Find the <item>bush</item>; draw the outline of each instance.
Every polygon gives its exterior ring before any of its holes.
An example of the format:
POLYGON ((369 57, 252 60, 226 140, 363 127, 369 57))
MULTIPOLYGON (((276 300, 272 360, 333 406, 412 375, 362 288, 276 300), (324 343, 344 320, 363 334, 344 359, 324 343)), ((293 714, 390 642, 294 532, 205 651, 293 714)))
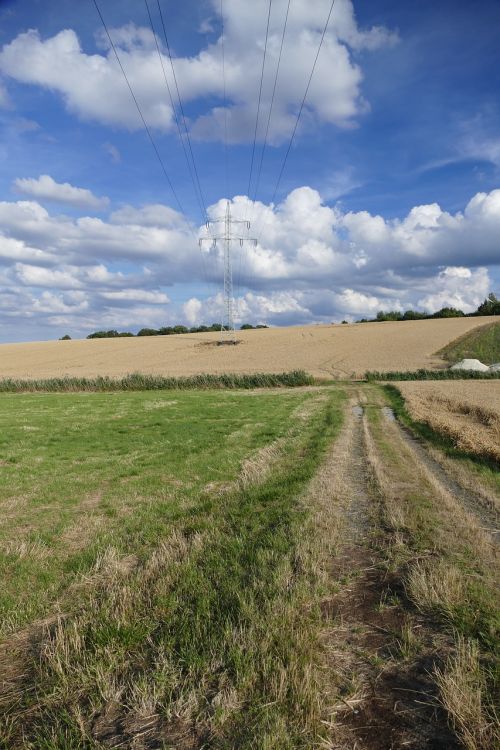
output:
POLYGON ((71 336, 67 334, 63 336, 58 340, 71 340, 71 336))

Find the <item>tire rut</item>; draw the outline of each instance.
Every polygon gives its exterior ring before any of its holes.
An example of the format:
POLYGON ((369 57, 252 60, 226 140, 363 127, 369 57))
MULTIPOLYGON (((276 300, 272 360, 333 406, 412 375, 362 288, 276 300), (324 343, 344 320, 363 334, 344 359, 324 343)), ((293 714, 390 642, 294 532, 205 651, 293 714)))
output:
POLYGON ((362 404, 355 400, 350 403, 343 434, 340 438, 345 460, 339 463, 340 482, 344 495, 344 534, 342 547, 332 566, 332 579, 341 582, 340 592, 326 603, 324 614, 332 623, 329 648, 332 669, 339 701, 334 709, 330 747, 340 750, 387 750, 431 748, 435 750, 453 750, 459 747, 438 704, 435 685, 429 676, 434 666, 434 652, 431 634, 427 634, 424 621, 406 608, 402 587, 399 580, 388 575, 384 565, 383 552, 375 546, 375 537, 378 532, 377 507, 372 497, 369 466, 365 442, 366 423, 362 404), (399 654, 402 626, 418 631, 422 646, 418 655, 406 660, 399 654))
POLYGON ((409 429, 396 420, 394 413, 389 407, 381 407, 382 415, 390 422, 395 423, 402 439, 415 456, 415 460, 421 463, 442 489, 453 496, 465 510, 472 514, 479 522, 482 529, 487 532, 496 545, 500 544, 500 518, 496 509, 486 506, 480 495, 475 493, 459 484, 457 480, 449 474, 436 458, 432 456, 419 438, 409 429))

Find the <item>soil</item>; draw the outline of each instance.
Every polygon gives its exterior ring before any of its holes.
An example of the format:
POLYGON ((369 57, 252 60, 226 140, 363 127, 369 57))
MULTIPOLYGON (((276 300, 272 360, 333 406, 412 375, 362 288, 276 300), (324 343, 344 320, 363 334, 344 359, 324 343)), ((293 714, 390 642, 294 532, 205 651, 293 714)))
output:
POLYGON ((377 504, 371 494, 363 426, 364 415, 361 402, 353 405, 346 427, 351 431, 350 450, 342 474, 350 500, 346 513, 345 541, 339 556, 333 561, 331 573, 333 581, 347 580, 337 595, 323 604, 323 617, 331 622, 332 671, 343 673, 344 681, 337 685, 341 699, 332 722, 332 747, 340 749, 385 750, 401 748, 449 750, 460 747, 438 702, 436 688, 430 676, 437 661, 436 638, 430 623, 416 613, 406 598, 398 579, 387 574, 384 564, 383 551, 376 542, 377 504), (408 658, 401 658, 399 645, 402 624, 418 635, 418 653, 408 658))

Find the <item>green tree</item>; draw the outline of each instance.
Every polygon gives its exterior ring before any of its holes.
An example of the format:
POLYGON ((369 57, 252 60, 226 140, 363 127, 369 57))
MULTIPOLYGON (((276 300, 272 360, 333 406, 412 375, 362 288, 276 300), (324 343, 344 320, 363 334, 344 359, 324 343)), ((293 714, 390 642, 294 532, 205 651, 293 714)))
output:
POLYGON ((476 312, 476 314, 480 316, 493 315, 500 315, 500 301, 492 291, 485 300, 479 306, 476 312))
POLYGON ((465 315, 463 311, 459 309, 452 307, 444 307, 434 313, 432 317, 437 318, 463 317, 465 315))

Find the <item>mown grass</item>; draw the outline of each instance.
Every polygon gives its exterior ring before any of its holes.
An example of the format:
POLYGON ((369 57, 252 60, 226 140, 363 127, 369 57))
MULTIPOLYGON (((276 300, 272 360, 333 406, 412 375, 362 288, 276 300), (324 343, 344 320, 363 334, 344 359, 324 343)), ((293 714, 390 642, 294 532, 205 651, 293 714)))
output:
MULTIPOLYGON (((151 403, 154 394, 73 395, 59 396, 8 396, 11 406, 22 404, 19 422, 41 409, 47 430, 60 438, 51 460, 62 450, 68 457, 95 458, 94 471, 113 483, 120 480, 120 450, 134 457, 123 478, 140 484, 140 498, 133 494, 127 515, 120 514, 120 504, 108 487, 109 522, 113 529, 99 538, 79 570, 88 576, 59 596, 64 616, 47 630, 24 666, 24 697, 15 696, 4 725, 3 748, 17 747, 22 726, 23 747, 50 750, 102 747, 115 741, 127 746, 140 735, 144 747, 281 748, 312 748, 323 734, 319 657, 320 614, 314 606, 316 580, 301 549, 308 511, 301 503, 301 494, 340 423, 341 391, 321 396, 297 392, 275 395, 185 393, 163 407, 178 416, 162 419, 163 409, 156 407, 134 419, 141 403, 151 403), (236 481, 243 456, 272 441, 281 441, 279 457, 269 472, 264 463, 258 481, 236 481), (81 430, 85 412, 96 442, 88 447, 89 431, 64 431, 73 405, 77 409, 81 430), (174 467, 176 481, 191 482, 187 492, 176 486, 175 499, 163 492, 174 467), (111 418, 122 413, 124 431, 115 443, 111 418), (111 464, 106 457, 117 448, 111 464)), ((77 480, 74 472, 46 493, 62 499, 77 480)), ((76 474, 86 478, 93 463, 85 461, 76 474)), ((126 504, 129 489, 118 493, 126 504)), ((50 542, 57 547, 58 532, 50 542)))
POLYGON ((480 380, 494 380, 500 378, 500 372, 496 371, 490 372, 485 372, 461 370, 459 371, 446 369, 442 370, 434 370, 420 369, 412 372, 398 371, 390 371, 386 372, 378 371, 367 371, 364 378, 369 382, 400 381, 425 380, 469 380, 473 379, 480 380))
POLYGON ((485 364, 491 365, 500 361, 500 322, 494 322, 474 329, 448 344, 436 353, 449 362, 454 363, 465 358, 473 358, 478 359, 485 364))
POLYGON ((187 391, 171 393, 3 394, 0 400, 0 456, 2 525, 0 529, 0 571, 4 584, 0 592, 0 632, 11 623, 18 628, 26 618, 42 616, 45 604, 57 596, 66 583, 89 568, 105 545, 114 545, 121 553, 146 551, 151 543, 169 531, 176 517, 189 512, 189 508, 204 492, 206 499, 236 479, 245 459, 264 445, 282 438, 290 427, 299 424, 291 412, 312 396, 296 391, 277 397, 263 392, 256 396, 244 393, 187 391))
POLYGON ((303 370, 279 373, 230 374, 203 374, 181 377, 133 373, 120 378, 101 376, 93 378, 81 378, 69 377, 42 379, 16 379, 8 378, 0 379, 0 392, 101 392, 167 390, 246 389, 280 387, 296 387, 314 384, 314 379, 303 370))

